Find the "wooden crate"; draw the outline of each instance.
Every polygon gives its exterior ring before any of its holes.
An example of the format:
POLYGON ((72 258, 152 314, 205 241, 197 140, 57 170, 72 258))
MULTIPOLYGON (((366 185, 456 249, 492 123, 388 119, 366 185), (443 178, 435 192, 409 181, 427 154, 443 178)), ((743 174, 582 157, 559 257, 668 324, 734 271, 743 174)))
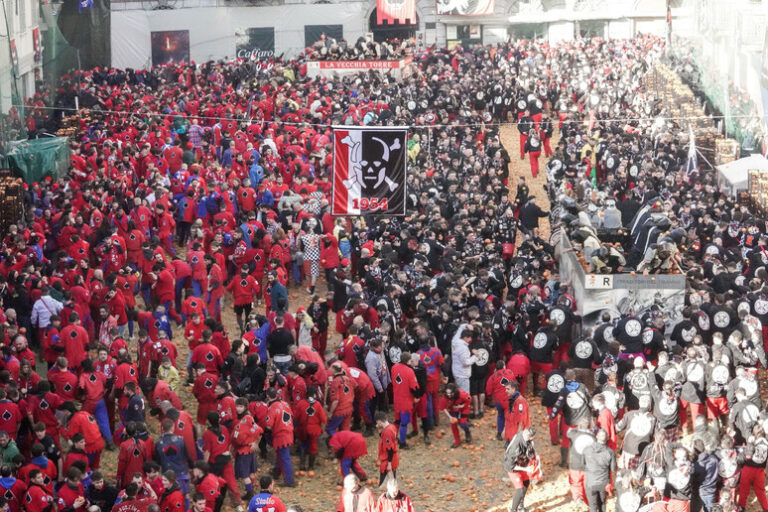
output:
POLYGON ((733 139, 722 139, 716 141, 715 152, 715 165, 720 165, 732 162, 739 157, 740 149, 739 143, 733 139))

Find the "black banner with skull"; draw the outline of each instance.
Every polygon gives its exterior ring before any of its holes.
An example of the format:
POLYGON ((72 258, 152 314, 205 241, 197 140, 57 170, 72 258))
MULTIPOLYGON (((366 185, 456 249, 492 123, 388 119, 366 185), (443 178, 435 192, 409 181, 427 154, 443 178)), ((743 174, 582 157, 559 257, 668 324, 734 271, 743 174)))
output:
POLYGON ((332 215, 362 215, 369 214, 403 216, 406 212, 407 129, 395 128, 340 127, 334 129, 333 202, 332 215))

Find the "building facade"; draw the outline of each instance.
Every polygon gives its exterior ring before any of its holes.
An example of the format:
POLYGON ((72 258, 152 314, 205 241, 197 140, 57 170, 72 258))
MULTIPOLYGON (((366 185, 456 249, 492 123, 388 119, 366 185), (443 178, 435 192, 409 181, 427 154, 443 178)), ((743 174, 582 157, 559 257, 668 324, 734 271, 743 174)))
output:
MULTIPOLYGON (((664 34, 666 30, 666 0, 485 0, 490 7, 481 15, 446 15, 438 13, 438 1, 443 5, 454 0, 415 0, 416 18, 409 25, 381 26, 376 25, 376 2, 371 0, 236 0, 125 0, 112 2, 112 64, 119 67, 145 67, 153 62, 152 51, 170 53, 181 44, 182 51, 175 55, 197 61, 232 57, 243 50, 240 41, 261 45, 250 50, 292 57, 314 42, 312 38, 323 32, 353 42, 371 32, 378 40, 395 37, 417 37, 426 45, 449 45, 461 42, 493 44, 505 41, 509 38, 536 37, 552 41, 569 40, 579 37, 598 36, 625 38, 640 33, 664 34)), ((681 8, 673 5, 673 21, 681 8)), ((465 4, 477 4, 480 0, 464 0, 465 4)))
POLYGON ((42 64, 42 38, 39 0, 7 0, 0 3, 0 82, 0 112, 8 112, 15 103, 14 96, 22 99, 34 95, 36 74, 39 76, 42 64))

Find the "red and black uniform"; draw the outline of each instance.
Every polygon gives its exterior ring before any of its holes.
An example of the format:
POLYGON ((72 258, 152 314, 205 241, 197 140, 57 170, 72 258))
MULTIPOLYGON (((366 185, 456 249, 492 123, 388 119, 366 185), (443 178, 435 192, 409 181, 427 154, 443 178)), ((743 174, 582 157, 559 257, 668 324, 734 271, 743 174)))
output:
POLYGON ((322 433, 323 427, 327 422, 327 417, 325 411, 320 403, 313 398, 300 400, 294 407, 295 413, 294 419, 296 430, 296 436, 301 443, 301 449, 311 455, 316 455, 318 452, 318 439, 322 433))
POLYGON ((86 441, 85 451, 88 455, 93 469, 99 469, 100 456, 105 446, 103 437, 102 437, 97 423, 93 415, 85 411, 77 411, 69 419, 67 426, 62 428, 62 434, 65 438, 70 439, 76 434, 79 433, 83 435, 86 441))
POLYGON ((59 423, 55 413, 64 401, 58 394, 48 392, 42 395, 31 395, 28 399, 28 408, 32 414, 34 422, 43 422, 46 426, 46 433, 51 436, 54 440, 58 440, 59 434, 59 423))
POLYGON ((215 387, 218 380, 218 375, 207 371, 195 378, 192 391, 198 402, 198 407, 197 420, 201 425, 205 425, 208 412, 217 410, 215 387))
POLYGON ((229 430, 224 426, 220 426, 216 429, 209 428, 202 436, 202 448, 204 452, 208 454, 208 461, 211 466, 211 470, 225 481, 230 493, 233 497, 235 502, 239 503, 239 489, 236 482, 230 449, 231 441, 229 430))
POLYGON ((462 389, 456 389, 457 395, 451 399, 444 395, 442 398, 440 408, 447 411, 456 421, 452 421, 451 427, 454 438, 454 445, 460 445, 459 427, 464 431, 468 442, 471 442, 471 435, 467 421, 470 411, 470 407, 472 402, 471 395, 462 389))
POLYGON ((340 461, 340 467, 342 475, 345 476, 352 470, 361 480, 366 480, 367 476, 365 472, 360 466, 358 460, 361 457, 367 455, 367 445, 364 437, 360 433, 349 431, 341 431, 334 434, 329 441, 329 446, 340 461))
POLYGON ((201 343, 192 350, 191 362, 193 366, 198 363, 204 364, 207 373, 208 372, 217 375, 223 362, 221 351, 216 346, 211 343, 201 343))
POLYGON ((399 455, 397 435, 398 435, 397 427, 393 424, 389 424, 381 431, 378 449, 378 458, 380 474, 380 486, 383 481, 387 472, 387 466, 390 465, 394 476, 396 476, 396 472, 399 465, 399 455))
POLYGON ((8 478, 0 479, 0 496, 3 496, 7 500, 10 512, 21 512, 24 503, 23 499, 27 488, 26 484, 20 479, 10 477, 8 478))
POLYGON ((205 498, 206 506, 212 510, 215 510, 216 502, 221 494, 221 489, 224 483, 222 479, 212 473, 208 473, 200 482, 195 485, 196 491, 202 494, 205 498))
POLYGON ((152 459, 152 455, 146 442, 136 437, 131 437, 121 443, 118 456, 118 464, 116 476, 118 488, 129 483, 134 473, 143 473, 143 463, 152 459))
POLYGON ((53 510, 55 505, 54 495, 44 487, 33 483, 28 488, 24 496, 23 505, 26 512, 49 512, 53 510))
POLYGON ((177 483, 169 489, 166 489, 159 498, 160 512, 183 512, 185 509, 185 501, 184 496, 177 483))
POLYGON ((331 418, 328 424, 328 434, 333 435, 337 429, 344 430, 348 430, 351 422, 354 404, 354 382, 346 375, 340 374, 334 376, 328 388, 328 403, 338 402, 336 406, 331 413, 331 418))

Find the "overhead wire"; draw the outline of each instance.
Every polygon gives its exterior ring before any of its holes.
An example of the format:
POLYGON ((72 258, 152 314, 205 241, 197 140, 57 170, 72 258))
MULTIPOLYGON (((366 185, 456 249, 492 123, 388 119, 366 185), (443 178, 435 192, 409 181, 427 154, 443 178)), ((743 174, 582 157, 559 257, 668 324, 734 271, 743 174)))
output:
MULTIPOLYGON (((328 122, 268 120, 256 118, 242 118, 222 116, 205 116, 179 112, 143 112, 103 109, 88 109, 84 107, 78 109, 73 107, 40 106, 15 104, 11 106, 34 110, 46 110, 76 112, 87 110, 97 113, 113 114, 128 117, 132 116, 139 117, 162 117, 178 115, 194 119, 201 119, 217 121, 228 121, 258 123, 271 123, 292 126, 310 126, 326 128, 343 127, 350 127, 328 122)), ((624 117, 603 119, 599 118, 574 120, 564 119, 561 124, 606 123, 618 123, 656 121, 660 119, 664 121, 695 121, 704 120, 717 121, 727 119, 741 119, 762 120, 768 118, 768 115, 706 115, 704 116, 672 116, 624 117)), ((468 127, 516 126, 522 123, 515 121, 501 121, 497 122, 454 123, 444 124, 417 124, 393 125, 392 128, 403 128, 416 129, 468 127)), ((551 120, 560 124, 559 118, 551 120)))

